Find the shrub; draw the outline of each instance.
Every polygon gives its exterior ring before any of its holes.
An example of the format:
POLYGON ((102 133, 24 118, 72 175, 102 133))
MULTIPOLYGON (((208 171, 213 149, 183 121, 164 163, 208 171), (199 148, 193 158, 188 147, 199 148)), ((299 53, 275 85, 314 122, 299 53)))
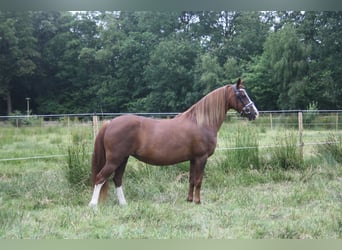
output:
POLYGON ((313 101, 312 103, 311 101, 307 107, 307 111, 309 112, 304 113, 303 118, 305 127, 307 127, 312 128, 314 124, 315 120, 318 116, 319 114, 317 106, 318 106, 317 102, 313 101))
POLYGON ((68 181, 71 186, 76 187, 81 187, 88 186, 90 182, 90 156, 88 147, 86 142, 81 140, 79 134, 72 134, 72 144, 68 146, 67 151, 67 162, 65 170, 65 174, 68 181))
POLYGON ((12 114, 11 112, 11 116, 15 116, 10 118, 10 122, 13 126, 17 127, 32 126, 40 126, 42 121, 42 119, 34 115, 30 115, 29 117, 26 115, 17 110, 15 110, 12 114))
POLYGON ((285 170, 292 169, 301 169, 304 165, 303 158, 297 143, 297 137, 296 133, 292 132, 286 132, 285 136, 280 137, 278 141, 279 145, 270 149, 270 165, 274 167, 279 167, 285 170))
POLYGON ((324 144, 318 145, 316 149, 318 154, 322 156, 323 158, 328 159, 332 159, 339 163, 342 163, 342 137, 340 134, 339 136, 332 134, 330 134, 327 139, 327 140, 324 144))
POLYGON ((259 161, 258 138, 258 133, 256 132, 254 127, 248 126, 241 126, 241 125, 233 129, 234 133, 230 134, 232 142, 233 150, 227 150, 224 157, 223 162, 224 160, 224 165, 234 168, 238 168, 243 169, 251 168, 255 169, 259 168, 259 161))

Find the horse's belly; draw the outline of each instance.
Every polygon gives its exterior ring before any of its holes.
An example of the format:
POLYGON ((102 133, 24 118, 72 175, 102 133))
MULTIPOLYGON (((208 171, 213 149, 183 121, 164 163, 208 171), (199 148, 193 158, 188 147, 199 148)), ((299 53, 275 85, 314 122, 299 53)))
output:
POLYGON ((148 164, 160 166, 164 166, 171 165, 182 162, 187 161, 187 159, 177 159, 179 160, 174 159, 170 159, 152 158, 145 158, 147 157, 133 155, 135 158, 139 160, 148 164))
POLYGON ((189 149, 190 148, 180 147, 173 147, 169 145, 162 145, 164 146, 158 145, 160 146, 156 146, 146 147, 141 149, 136 152, 137 153, 132 155, 139 160, 140 160, 149 164, 156 165, 170 165, 185 161, 190 160, 191 156, 189 149))

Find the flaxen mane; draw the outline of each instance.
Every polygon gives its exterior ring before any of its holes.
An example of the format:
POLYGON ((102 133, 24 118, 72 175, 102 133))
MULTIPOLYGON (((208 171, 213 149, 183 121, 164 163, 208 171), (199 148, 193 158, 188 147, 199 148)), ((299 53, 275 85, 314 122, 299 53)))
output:
POLYGON ((205 96, 199 101, 192 106, 187 110, 178 116, 190 119, 197 123, 199 126, 216 127, 224 121, 227 109, 227 102, 226 97, 227 99, 226 87, 222 87, 217 89, 205 96))

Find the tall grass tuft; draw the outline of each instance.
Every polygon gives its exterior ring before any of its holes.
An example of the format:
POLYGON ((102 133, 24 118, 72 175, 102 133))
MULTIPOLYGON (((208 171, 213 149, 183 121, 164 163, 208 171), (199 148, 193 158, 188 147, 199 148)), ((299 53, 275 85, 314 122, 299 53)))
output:
POLYGON ((258 133, 256 132, 254 127, 250 126, 239 126, 234 129, 234 133, 230 134, 232 150, 227 150, 225 156, 223 160, 225 165, 227 165, 231 168, 246 169, 250 168, 251 169, 258 169, 260 166, 259 158, 258 139, 258 133))
POLYGON ((71 186, 76 187, 82 188, 90 184, 90 153, 89 155, 90 150, 88 144, 82 137, 79 133, 73 133, 72 136, 72 143, 68 146, 67 151, 67 163, 65 169, 65 174, 68 181, 71 186))
POLYGON ((319 145, 316 147, 317 153, 325 159, 328 160, 332 159, 336 161, 338 163, 342 163, 342 136, 340 135, 338 135, 330 134, 327 139, 326 143, 319 145))
POLYGON ((292 132, 286 132, 284 136, 280 136, 278 140, 278 146, 276 147, 270 148, 269 153, 270 151, 270 165, 274 167, 278 167, 285 170, 294 169, 302 169, 304 166, 303 158, 300 151, 297 141, 298 137, 296 133, 292 132))

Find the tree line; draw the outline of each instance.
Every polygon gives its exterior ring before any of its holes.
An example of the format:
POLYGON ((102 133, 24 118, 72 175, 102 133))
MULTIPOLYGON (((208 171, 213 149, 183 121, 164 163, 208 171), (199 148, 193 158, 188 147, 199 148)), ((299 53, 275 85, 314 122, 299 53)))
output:
POLYGON ((260 110, 295 109, 306 109, 310 107, 321 109, 342 109, 342 25, 342 12, 284 11, 250 12, 245 11, 127 12, 118 11, 110 12, 66 12, 44 11, 6 12, 0 11, 0 115, 10 114, 16 110, 26 112, 26 98, 30 97, 30 107, 35 114, 75 113, 94 112, 182 112, 214 88, 234 82, 241 76, 251 96, 260 110))

